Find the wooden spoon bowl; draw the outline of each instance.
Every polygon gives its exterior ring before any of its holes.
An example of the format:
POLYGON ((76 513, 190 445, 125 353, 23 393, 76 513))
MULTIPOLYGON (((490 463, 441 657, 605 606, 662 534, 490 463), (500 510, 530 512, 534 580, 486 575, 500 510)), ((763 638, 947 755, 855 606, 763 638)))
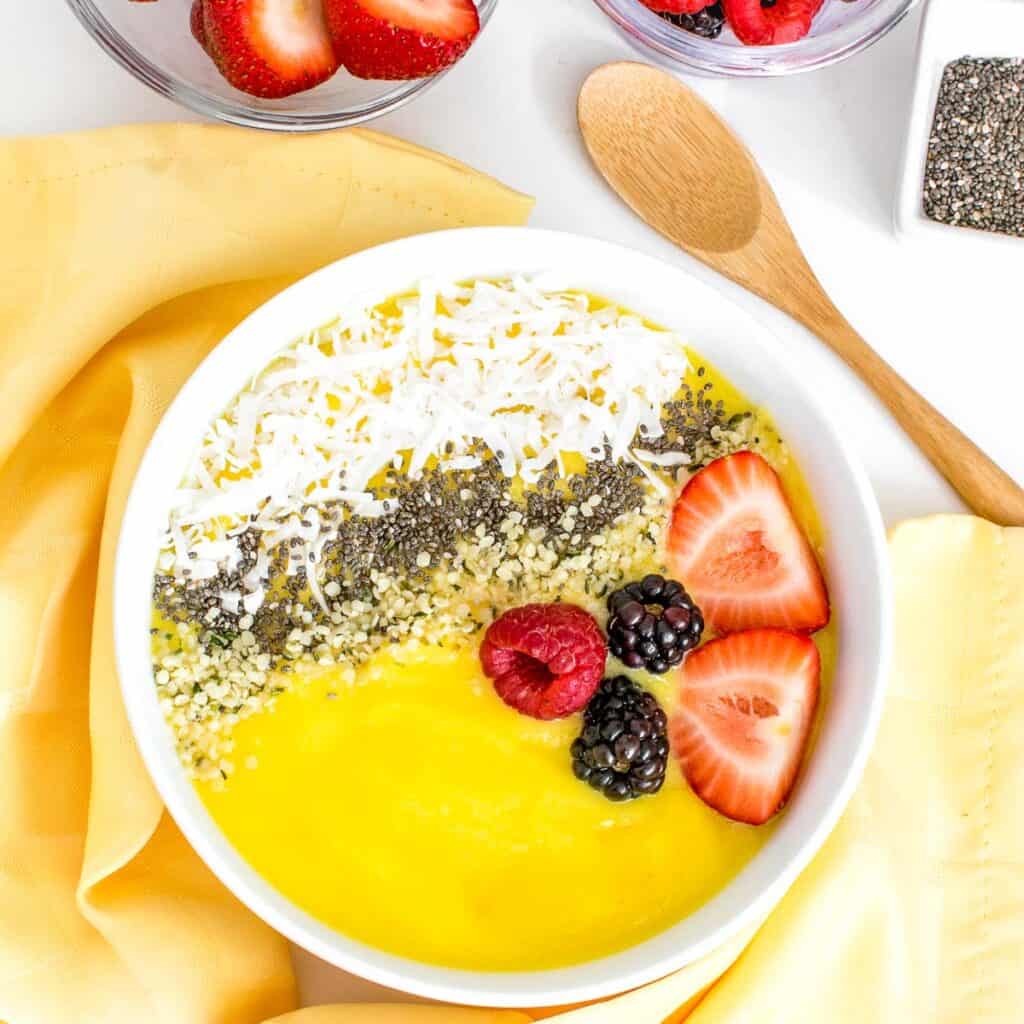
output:
POLYGON ((910 386, 868 346, 830 300, 804 256, 768 182, 748 150, 711 108, 673 76, 646 65, 626 62, 606 65, 591 73, 580 93, 578 111, 580 128, 592 160, 611 186, 646 222, 696 258, 793 317, 831 347, 877 395, 917 445, 975 512, 1001 525, 1024 525, 1024 490, 910 386))

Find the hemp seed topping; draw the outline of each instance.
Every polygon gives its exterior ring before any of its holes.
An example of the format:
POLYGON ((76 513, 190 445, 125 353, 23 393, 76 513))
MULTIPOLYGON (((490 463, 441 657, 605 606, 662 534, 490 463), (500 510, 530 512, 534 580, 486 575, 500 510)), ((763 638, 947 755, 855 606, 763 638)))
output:
MULTIPOLYGON (((241 719, 267 708, 300 674, 341 664, 343 681, 355 682, 357 668, 387 644, 459 646, 492 620, 497 610, 526 600, 569 600, 597 605, 617 584, 658 563, 664 504, 635 462, 611 459, 609 451, 566 478, 549 466, 526 492, 515 497, 497 462, 480 446, 480 467, 470 470, 427 469, 415 480, 392 468, 373 495, 392 504, 390 513, 377 517, 358 517, 339 505, 319 508, 320 521, 335 524, 315 566, 287 572, 292 544, 282 542, 272 553, 272 576, 267 598, 254 613, 224 607, 219 595, 235 586, 249 559, 202 581, 157 574, 154 585, 154 608, 164 626, 153 629, 157 689, 186 769, 197 778, 225 778, 233 772, 231 730, 241 719), (311 598, 310 573, 320 579, 321 603, 311 598)), ((721 404, 685 391, 681 400, 666 406, 663 437, 645 443, 654 452, 679 456, 679 472, 688 472, 723 454, 751 445, 753 417, 728 418, 721 404)), ((244 550, 256 551, 259 531, 246 528, 244 550)))

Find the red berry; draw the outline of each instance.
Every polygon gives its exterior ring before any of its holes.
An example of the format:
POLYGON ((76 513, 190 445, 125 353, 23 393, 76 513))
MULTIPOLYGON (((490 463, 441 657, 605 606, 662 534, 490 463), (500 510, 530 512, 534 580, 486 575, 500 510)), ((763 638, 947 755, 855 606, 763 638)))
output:
POLYGON ((697 13, 712 4, 715 0, 640 0, 643 4, 653 11, 659 13, 682 14, 692 14, 697 13))
POLYGON ((770 45, 794 42, 807 35, 814 17, 822 5, 822 0, 778 0, 772 7, 762 7, 761 0, 722 0, 726 18, 740 42, 749 45, 770 45))
POLYGON ((673 574, 695 598, 707 622, 717 630, 729 632, 765 626, 812 632, 828 624, 830 614, 828 593, 817 560, 790 507, 777 474, 759 454, 743 451, 714 461, 691 478, 676 501, 667 538, 667 562, 673 574))
POLYGON ((473 0, 324 0, 324 11, 338 59, 351 74, 359 78, 389 80, 427 77, 448 68, 462 57, 480 31, 479 13, 473 0))
POLYGON ((191 9, 190 22, 191 31, 194 38, 205 50, 207 46, 205 30, 205 14, 203 6, 203 0, 193 0, 193 4, 191 9))
POLYGON ((320 0, 203 0, 203 44, 224 76, 231 85, 248 94, 268 98, 281 98, 316 86, 334 74, 339 65, 333 51, 320 0))
POLYGON ((712 641, 690 656, 681 671, 679 703, 670 728, 671 748, 679 759, 687 781, 704 802, 729 818, 757 826, 771 818, 788 799, 807 743, 817 705, 820 682, 820 656, 811 638, 778 629, 755 629, 712 641))
POLYGON ((495 690, 505 703, 528 716, 544 720, 562 718, 581 710, 594 694, 603 676, 607 652, 604 638, 596 622, 587 612, 575 605, 557 603, 553 604, 529 604, 507 611, 487 628, 480 654, 484 673, 494 681, 495 690))

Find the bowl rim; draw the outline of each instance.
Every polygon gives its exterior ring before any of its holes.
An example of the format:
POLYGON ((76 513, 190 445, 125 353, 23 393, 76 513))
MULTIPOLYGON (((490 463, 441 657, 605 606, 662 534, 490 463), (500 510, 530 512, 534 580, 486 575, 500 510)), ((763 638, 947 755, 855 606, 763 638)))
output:
POLYGON ((285 937, 335 966, 390 988, 448 1002, 499 1007, 559 1005, 607 997, 651 982, 709 953, 747 927, 760 923, 828 837, 859 781, 880 721, 891 649, 892 591, 882 517, 866 474, 846 442, 767 329, 725 295, 682 270, 632 249, 572 234, 526 228, 460 228, 390 242, 337 261, 291 285, 249 315, 208 354, 167 409, 139 464, 123 516, 114 569, 114 643, 122 697, 138 749, 166 808, 199 856, 238 899, 285 937), (433 273, 464 277, 550 270, 563 275, 578 263, 599 276, 615 266, 617 280, 625 267, 641 291, 653 281, 696 296, 746 332, 740 346, 782 378, 815 437, 815 458, 828 458, 827 473, 852 508, 862 543, 856 550, 872 603, 856 621, 867 669, 856 679, 858 728, 841 740, 836 783, 811 810, 800 810, 801 786, 777 829, 750 863, 718 894, 692 914, 660 934, 625 951, 579 965, 543 971, 485 972, 444 968, 392 955, 345 937, 291 904, 243 860, 212 821, 180 766, 156 697, 149 647, 151 576, 169 499, 210 419, 271 355, 306 328, 325 322, 346 302, 380 300, 433 273), (806 831, 798 831, 804 816, 810 820, 806 831))
MULTIPOLYGON (((93 0, 66 0, 67 5, 88 33, 105 52, 133 76, 158 94, 179 104, 202 116, 237 126, 294 133, 315 132, 360 125, 398 110, 429 89, 457 65, 450 67, 430 77, 391 83, 392 87, 380 97, 354 112, 309 112, 299 113, 257 108, 240 99, 236 101, 214 97, 160 67, 143 54, 112 25, 93 0)), ((477 0, 483 34, 499 0, 477 0)))
POLYGON ((862 17, 846 25, 790 43, 761 46, 725 45, 715 40, 707 40, 674 27, 637 0, 593 0, 633 45, 668 67, 693 70, 708 75, 728 77, 772 77, 818 70, 842 61, 871 46, 899 24, 922 0, 884 0, 863 12, 862 17))

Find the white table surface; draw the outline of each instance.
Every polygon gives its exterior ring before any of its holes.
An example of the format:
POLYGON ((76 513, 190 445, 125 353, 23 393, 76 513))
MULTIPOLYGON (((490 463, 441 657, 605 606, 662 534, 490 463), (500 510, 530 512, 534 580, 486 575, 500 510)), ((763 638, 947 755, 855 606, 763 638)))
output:
MULTIPOLYGON (((743 137, 772 181, 807 255, 839 307, 886 359, 1018 480, 1024 480, 1024 442, 1020 425, 1024 376, 1024 245, 978 253, 974 247, 897 239, 892 229, 892 211, 907 114, 919 17, 915 13, 874 48, 836 67, 808 75, 761 81, 688 79, 743 137)), ((575 126, 575 96, 586 73, 603 62, 637 56, 590 0, 504 0, 484 36, 458 69, 412 105, 375 123, 374 127, 445 152, 538 197, 533 225, 584 233, 624 243, 689 268, 765 319, 787 343, 851 437, 867 467, 887 521, 962 508, 952 492, 903 436, 879 404, 836 358, 799 326, 693 262, 645 226, 610 192, 588 163, 575 126)), ((0 36, 0 133, 44 133, 132 122, 195 118, 139 84, 98 50, 60 0, 0 0, 1 24, 18 27, 0 36)), ((298 952, 295 959, 306 1002, 396 997, 298 952)))

